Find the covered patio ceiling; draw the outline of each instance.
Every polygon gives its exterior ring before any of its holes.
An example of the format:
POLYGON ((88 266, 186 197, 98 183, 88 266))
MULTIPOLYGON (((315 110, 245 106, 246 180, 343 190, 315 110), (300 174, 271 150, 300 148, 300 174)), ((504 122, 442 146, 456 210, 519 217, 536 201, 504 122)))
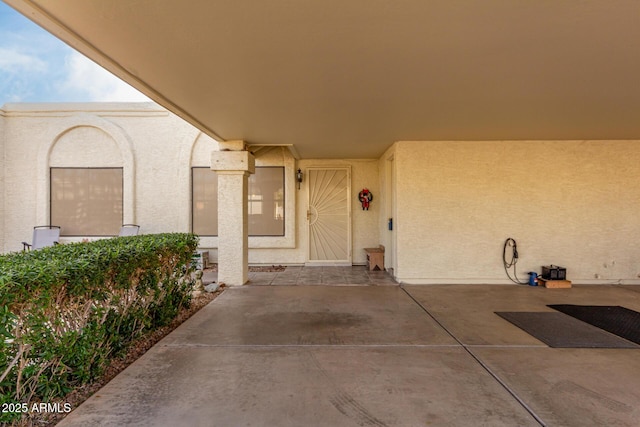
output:
POLYGON ((243 139, 252 144, 292 144, 302 158, 377 158, 395 140, 640 139, 640 2, 632 0, 520 1, 504 0, 307 0, 236 1, 208 0, 175 1, 171 0, 5 0, 8 4, 176 114, 217 139, 243 139))

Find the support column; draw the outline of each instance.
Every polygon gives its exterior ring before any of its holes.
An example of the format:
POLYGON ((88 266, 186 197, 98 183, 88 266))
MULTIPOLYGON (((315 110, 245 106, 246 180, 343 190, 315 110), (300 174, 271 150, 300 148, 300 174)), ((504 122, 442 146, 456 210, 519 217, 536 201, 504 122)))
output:
POLYGON ((218 282, 230 286, 239 286, 245 284, 248 280, 248 176, 255 172, 255 160, 253 155, 245 149, 244 141, 228 141, 219 143, 219 151, 212 152, 212 160, 211 167, 218 175, 218 282))

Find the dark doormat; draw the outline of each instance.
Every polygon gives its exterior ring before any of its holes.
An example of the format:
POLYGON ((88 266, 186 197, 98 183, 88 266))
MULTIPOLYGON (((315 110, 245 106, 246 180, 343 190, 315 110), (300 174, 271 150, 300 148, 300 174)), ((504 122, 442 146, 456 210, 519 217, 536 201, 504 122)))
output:
POLYGON ((553 348, 640 348, 638 345, 567 315, 557 312, 496 312, 496 314, 553 348))
POLYGON ((547 306, 552 308, 582 321, 638 344, 640 344, 640 313, 620 306, 591 306, 560 304, 547 306))

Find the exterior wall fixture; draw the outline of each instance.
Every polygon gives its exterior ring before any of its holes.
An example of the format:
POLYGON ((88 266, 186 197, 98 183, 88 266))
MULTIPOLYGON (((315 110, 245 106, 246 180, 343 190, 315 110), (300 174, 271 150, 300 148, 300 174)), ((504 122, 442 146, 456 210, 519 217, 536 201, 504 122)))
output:
POLYGON ((298 187, 299 191, 301 187, 301 183, 303 182, 303 173, 300 168, 299 170, 298 168, 296 175, 296 180, 298 184, 298 187))

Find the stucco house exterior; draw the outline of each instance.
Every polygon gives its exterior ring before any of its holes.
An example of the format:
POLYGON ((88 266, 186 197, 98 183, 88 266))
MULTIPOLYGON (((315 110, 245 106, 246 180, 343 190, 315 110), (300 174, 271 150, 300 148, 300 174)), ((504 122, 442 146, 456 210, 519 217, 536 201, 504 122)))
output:
MULTIPOLYGON (((517 240, 520 256, 517 275, 524 280, 528 271, 540 271, 541 265, 563 265, 573 283, 640 283, 638 206, 640 202, 640 189, 634 184, 640 177, 640 140, 550 140, 542 141, 399 141, 389 145, 382 157, 359 159, 301 158, 291 145, 244 145, 255 160, 255 172, 248 175, 248 264, 365 265, 365 248, 385 246, 385 267, 399 282, 412 284, 487 283, 509 283, 502 262, 503 243, 509 236, 517 240), (374 195, 368 210, 363 209, 357 196, 365 187, 374 195), (298 168, 302 173, 302 183, 296 179, 298 168)), ((215 202, 221 197, 212 170, 212 154, 227 149, 172 113, 153 103, 89 103, 85 104, 5 104, 0 110, 0 217, 0 247, 3 252, 22 250, 21 241, 30 241, 33 226, 63 222, 61 243, 108 237, 119 224, 137 223, 143 233, 194 231, 201 236, 201 248, 209 252, 210 262, 218 261, 217 214, 227 212, 215 202)))

